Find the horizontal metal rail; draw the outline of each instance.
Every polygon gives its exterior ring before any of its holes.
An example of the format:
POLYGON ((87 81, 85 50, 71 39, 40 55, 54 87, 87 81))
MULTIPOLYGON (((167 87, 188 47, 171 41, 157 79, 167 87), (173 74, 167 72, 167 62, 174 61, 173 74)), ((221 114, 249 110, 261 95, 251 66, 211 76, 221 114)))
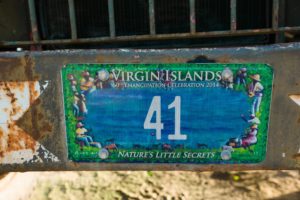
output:
POLYGON ((143 35, 121 36, 117 36, 113 38, 108 36, 109 37, 81 38, 83 39, 67 39, 51 40, 29 41, 8 41, 0 42, 0 47, 7 47, 35 45, 63 44, 76 44, 99 43, 111 42, 130 41, 134 41, 157 40, 175 39, 200 38, 218 37, 239 36, 249 36, 253 35, 272 34, 289 31, 289 32, 300 31, 300 26, 295 27, 280 27, 276 29, 271 28, 261 29, 239 30, 234 31, 234 32, 230 30, 226 31, 213 31, 207 32, 185 33, 165 34, 147 35, 143 35))
POLYGON ((300 26, 294 27, 280 27, 278 24, 279 0, 273 0, 272 23, 272 28, 241 30, 237 30, 237 15, 236 11, 237 0, 230 0, 230 11, 231 25, 230 30, 222 31, 198 32, 196 31, 195 0, 189 0, 190 14, 190 32, 184 33, 160 34, 156 34, 156 32, 154 0, 149 0, 149 24, 150 30, 149 34, 145 35, 116 36, 114 6, 114 0, 108 0, 109 22, 109 26, 110 32, 109 36, 104 37, 86 38, 77 38, 77 32, 76 21, 74 4, 74 0, 68 0, 69 5, 71 32, 71 39, 40 40, 38 33, 39 33, 36 20, 35 6, 32 0, 28 0, 29 3, 32 35, 33 35, 32 40, 28 41, 0 41, 0 48, 7 47, 38 45, 63 44, 65 45, 70 44, 80 44, 97 43, 114 42, 135 41, 158 40, 177 39, 200 38, 217 37, 240 36, 247 36, 263 34, 276 34, 276 36, 287 31, 291 32, 296 31, 300 31, 300 26))

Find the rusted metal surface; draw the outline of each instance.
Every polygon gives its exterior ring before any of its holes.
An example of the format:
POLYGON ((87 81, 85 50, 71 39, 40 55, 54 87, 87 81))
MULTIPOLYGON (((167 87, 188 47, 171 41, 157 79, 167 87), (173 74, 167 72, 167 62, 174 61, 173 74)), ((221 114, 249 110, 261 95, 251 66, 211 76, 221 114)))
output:
POLYGON ((49 120, 44 120, 46 114, 43 110, 39 97, 47 87, 49 82, 47 81, 38 81, 39 76, 35 74, 32 68, 34 64, 29 56, 26 55, 19 59, 5 58, 1 60, 0 67, 3 70, 1 76, 11 76, 11 80, 4 80, 0 82, 0 92, 1 104, 0 108, 1 112, 0 127, 0 133, 1 137, 0 142, 0 163, 5 164, 19 164, 51 161, 54 162, 59 159, 46 149, 38 140, 46 136, 52 131, 52 126, 49 120), (9 70, 13 65, 20 72, 15 76, 13 73, 14 70, 9 70))
POLYGON ((299 155, 300 151, 300 106, 291 99, 289 95, 296 95, 300 93, 300 43, 293 43, 289 44, 265 46, 260 47, 222 48, 190 49, 148 50, 131 50, 127 49, 105 50, 46 51, 42 52, 0 52, 0 72, 1 116, 1 145, 0 172, 38 170, 195 170, 199 171, 216 170, 242 170, 265 169, 300 169, 299 155), (68 161, 66 143, 64 114, 60 71, 65 64, 72 63, 170 63, 203 62, 208 61, 222 63, 269 63, 274 69, 275 75, 274 79, 273 98, 271 106, 271 114, 266 159, 260 164, 226 164, 221 165, 173 164, 131 164, 75 163, 68 161), (22 95, 27 94, 23 99, 22 95))

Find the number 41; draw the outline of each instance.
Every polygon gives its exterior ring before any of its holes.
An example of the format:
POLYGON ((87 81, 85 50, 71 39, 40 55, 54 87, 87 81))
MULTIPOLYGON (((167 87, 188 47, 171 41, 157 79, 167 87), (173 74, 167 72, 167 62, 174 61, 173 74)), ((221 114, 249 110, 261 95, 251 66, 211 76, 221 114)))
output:
MULTIPOLYGON (((154 96, 153 98, 146 117, 144 123, 144 129, 155 129, 156 131, 156 139, 159 140, 161 139, 161 131, 164 127, 163 123, 161 121, 161 97, 159 96, 154 96), (155 111, 156 113, 156 122, 152 124, 151 120, 154 114, 155 111)), ((186 140, 188 136, 180 133, 181 115, 181 98, 180 96, 176 96, 174 101, 170 104, 168 105, 168 109, 175 108, 175 134, 169 134, 168 137, 169 140, 186 140)))

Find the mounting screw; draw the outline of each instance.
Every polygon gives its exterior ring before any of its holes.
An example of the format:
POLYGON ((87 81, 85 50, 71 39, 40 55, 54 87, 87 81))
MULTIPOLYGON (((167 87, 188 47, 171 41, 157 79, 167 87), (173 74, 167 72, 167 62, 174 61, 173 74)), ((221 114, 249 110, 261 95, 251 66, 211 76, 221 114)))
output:
POLYGON ((99 157, 102 159, 107 159, 109 155, 109 153, 107 149, 103 148, 99 151, 99 157))
POLYGON ((221 156, 222 160, 230 160, 231 158, 231 151, 227 150, 223 150, 221 153, 221 156))

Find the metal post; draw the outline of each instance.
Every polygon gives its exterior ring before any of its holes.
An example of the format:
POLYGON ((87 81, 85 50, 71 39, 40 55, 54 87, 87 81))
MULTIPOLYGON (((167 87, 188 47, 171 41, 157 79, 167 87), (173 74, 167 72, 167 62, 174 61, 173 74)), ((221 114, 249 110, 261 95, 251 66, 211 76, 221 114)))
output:
POLYGON ((156 34, 155 19, 155 11, 154 4, 154 0, 149 0, 149 15, 150 29, 150 33, 151 35, 155 35, 156 34))
MULTIPOLYGON (((273 0, 273 4, 272 21, 272 28, 273 30, 277 30, 279 28, 280 20, 280 18, 283 22, 283 19, 284 15, 280 16, 280 11, 283 12, 283 8, 280 9, 280 6, 284 6, 284 2, 283 2, 279 0, 273 0)), ((284 36, 284 32, 279 33, 278 31, 275 35, 275 42, 277 43, 284 42, 285 38, 284 36)))
POLYGON ((196 23, 195 8, 195 0, 189 0, 190 10, 190 31, 191 33, 195 33, 196 31, 196 23))
POLYGON ((279 17, 279 0, 273 0, 273 5, 272 20, 272 27, 275 31, 278 27, 278 25, 279 23, 278 24, 279 19, 278 21, 279 17))
POLYGON ((36 15, 35 2, 34 0, 28 0, 29 11, 31 27, 32 37, 33 41, 37 42, 38 41, 40 40, 38 30, 36 15))
POLYGON ((73 39, 77 39, 77 31, 76 20, 75 9, 74 0, 68 0, 69 10, 69 15, 71 27, 71 38, 73 39))
POLYGON ((110 33, 110 37, 114 37, 116 36, 115 29, 115 23, 114 8, 114 0, 108 0, 108 4, 109 18, 109 23, 110 33))
POLYGON ((232 0, 230 1, 231 15, 231 31, 234 32, 236 31, 237 27, 237 22, 236 18, 237 14, 236 9, 237 11, 236 6, 237 3, 236 0, 232 0))

